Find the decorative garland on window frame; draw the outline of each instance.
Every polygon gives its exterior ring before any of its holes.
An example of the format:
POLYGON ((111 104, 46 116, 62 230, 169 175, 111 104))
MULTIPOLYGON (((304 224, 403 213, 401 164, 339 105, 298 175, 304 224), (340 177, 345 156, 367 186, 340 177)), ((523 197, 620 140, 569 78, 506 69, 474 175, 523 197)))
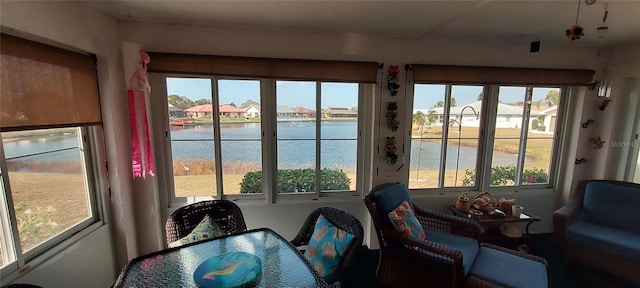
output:
POLYGON ((398 157, 396 150, 396 141, 395 137, 386 137, 386 144, 385 148, 386 156, 385 158, 387 162, 387 164, 392 165, 396 164, 398 157))
POLYGON ((387 109, 386 117, 387 119, 388 128, 393 132, 397 131, 399 126, 400 121, 397 119, 398 115, 398 111, 397 113, 398 107, 397 102, 388 102, 387 109))

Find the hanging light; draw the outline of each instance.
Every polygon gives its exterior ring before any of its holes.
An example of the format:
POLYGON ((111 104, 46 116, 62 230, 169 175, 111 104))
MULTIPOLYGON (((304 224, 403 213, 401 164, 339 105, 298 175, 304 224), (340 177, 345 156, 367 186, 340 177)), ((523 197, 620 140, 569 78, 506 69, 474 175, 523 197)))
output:
POLYGON ((604 3, 605 10, 604 13, 601 26, 596 28, 597 38, 598 36, 599 41, 604 42, 606 41, 606 38, 608 30, 608 26, 606 26, 606 22, 608 15, 608 3, 604 3))

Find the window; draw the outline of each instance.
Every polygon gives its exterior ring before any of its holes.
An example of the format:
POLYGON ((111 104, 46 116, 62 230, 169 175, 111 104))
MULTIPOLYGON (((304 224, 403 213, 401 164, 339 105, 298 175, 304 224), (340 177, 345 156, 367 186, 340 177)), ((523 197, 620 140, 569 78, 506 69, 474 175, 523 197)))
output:
POLYGON ((362 100, 364 84, 340 82, 235 79, 212 77, 179 77, 162 76, 166 85, 169 131, 167 140, 171 153, 169 161, 173 178, 173 194, 176 199, 187 197, 203 197, 226 198, 231 197, 266 198, 293 195, 304 195, 315 198, 326 192, 331 194, 352 193, 356 190, 358 170, 358 147, 362 128, 359 119, 359 106, 362 100), (265 185, 270 188, 273 182, 277 188, 272 196, 263 193, 265 185), (264 153, 265 149, 275 148, 275 153, 264 153), (206 115, 220 115, 210 119, 206 115), (276 89, 264 89, 272 86, 276 89))
POLYGON ((0 273, 10 273, 20 269, 37 256, 51 249, 100 220, 97 192, 102 182, 103 161, 98 161, 99 150, 103 148, 101 133, 101 114, 94 57, 57 48, 2 34, 0 120, 0 273))
POLYGON ((557 140, 561 127, 557 124, 563 116, 562 107, 564 88, 575 85, 584 85, 589 82, 594 71, 481 67, 468 67, 425 65, 412 65, 413 89, 413 106, 410 162, 408 187, 412 189, 447 188, 454 187, 458 190, 485 189, 489 187, 551 185, 554 171, 554 157, 558 149, 557 140), (519 84, 506 85, 499 82, 519 84))
POLYGON ((473 183, 465 182, 463 173, 464 169, 475 169, 478 152, 479 118, 482 102, 483 86, 442 85, 438 84, 416 84, 414 95, 414 108, 411 139, 412 147, 412 153, 409 181, 409 188, 427 188, 468 186, 473 183))
MULTIPOLYGON (((44 242, 61 242, 63 233, 67 236, 84 228, 97 220, 94 190, 91 181, 88 151, 87 143, 83 139, 88 128, 74 128, 42 129, 1 133, 3 153, 2 161, 5 165, 1 175, 3 180, 2 193, 7 201, 4 212, 9 214, 3 218, 15 219, 19 241, 15 246, 20 248, 15 255, 23 254, 27 257, 42 252, 44 242)), ((7 235, 11 226, 3 226, 4 234, 2 247, 11 247, 11 236, 7 235)), ((5 264, 15 260, 3 248, 2 263, 5 264)))
POLYGON ((154 126, 167 131, 165 148, 167 157, 167 181, 172 182, 165 186, 173 204, 198 200, 188 198, 197 197, 243 199, 259 199, 269 203, 287 199, 317 199, 321 197, 355 196, 356 187, 365 179, 362 167, 371 168, 373 160, 363 156, 368 147, 363 146, 363 135, 371 135, 374 127, 364 126, 362 116, 372 118, 370 111, 374 110, 373 95, 378 77, 379 63, 238 57, 160 53, 152 53, 148 69, 151 83, 157 86, 151 91, 164 91, 168 109, 157 107, 152 113, 159 119, 167 117, 168 121, 157 122, 154 126), (206 171, 197 171, 195 163, 206 163, 206 171), (173 126, 164 128, 173 122, 190 124, 173 126))

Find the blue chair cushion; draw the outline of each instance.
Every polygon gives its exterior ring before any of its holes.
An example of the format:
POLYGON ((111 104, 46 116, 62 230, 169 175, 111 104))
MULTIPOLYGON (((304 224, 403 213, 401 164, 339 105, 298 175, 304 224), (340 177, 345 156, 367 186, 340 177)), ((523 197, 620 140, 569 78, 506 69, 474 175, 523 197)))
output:
POLYGON ((376 204, 377 211, 380 215, 388 224, 392 224, 388 217, 388 213, 396 209, 401 203, 405 201, 411 205, 412 211, 415 211, 411 200, 409 196, 408 191, 405 185, 401 183, 394 183, 380 189, 373 193, 373 197, 376 204))
POLYGON ((580 219, 581 220, 607 226, 621 229, 640 234, 640 209, 636 206, 640 201, 640 189, 628 187, 613 183, 594 181, 587 183, 584 194, 583 207, 580 219))
POLYGON ((355 238, 355 236, 335 226, 322 215, 320 215, 317 221, 311 238, 307 246, 307 250, 304 252, 304 256, 319 273, 323 277, 332 273, 341 265, 343 257, 355 238))
POLYGON ((429 229, 426 229, 425 232, 426 236, 426 240, 431 241, 449 248, 461 251, 463 255, 463 263, 465 277, 470 270, 475 259, 479 248, 478 243, 475 239, 464 237, 457 235, 429 229))
POLYGON ((576 221, 567 227, 565 233, 565 238, 569 241, 582 244, 586 246, 595 248, 615 254, 622 257, 629 258, 640 263, 640 234, 636 234, 631 232, 583 221, 576 221))
POLYGON ((548 287, 548 282, 546 266, 542 263, 486 247, 481 247, 469 274, 474 276, 506 287, 523 288, 541 288, 548 287))

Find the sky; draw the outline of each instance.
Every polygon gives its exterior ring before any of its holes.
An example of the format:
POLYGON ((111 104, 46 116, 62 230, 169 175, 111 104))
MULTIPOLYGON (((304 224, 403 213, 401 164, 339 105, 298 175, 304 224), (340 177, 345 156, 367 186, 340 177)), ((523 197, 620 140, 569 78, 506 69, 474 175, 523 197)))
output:
MULTIPOLYGON (((301 81, 276 81, 276 89, 277 105, 283 105, 292 108, 300 106, 308 109, 315 110, 315 97, 316 91, 315 82, 301 81)), ((258 80, 219 80, 219 104, 226 104, 234 103, 239 106, 248 100, 260 102, 259 95, 260 89, 258 80)), ((358 85, 354 83, 347 83, 323 82, 321 88, 322 93, 321 102, 321 108, 335 107, 350 108, 357 107, 358 85)), ((210 79, 186 78, 167 78, 167 90, 169 95, 174 94, 186 97, 194 101, 201 99, 211 99, 212 89, 210 79)), ((432 107, 439 101, 444 101, 445 85, 437 84, 416 84, 414 94, 414 109, 428 109, 432 107)), ((454 85, 452 89, 452 97, 456 99, 456 105, 459 106, 475 102, 482 91, 482 86, 454 85)), ((499 98, 502 103, 510 104, 524 101, 525 87, 503 87, 500 90, 499 98)), ((549 91, 556 88, 534 88, 532 101, 543 100, 549 91)))

